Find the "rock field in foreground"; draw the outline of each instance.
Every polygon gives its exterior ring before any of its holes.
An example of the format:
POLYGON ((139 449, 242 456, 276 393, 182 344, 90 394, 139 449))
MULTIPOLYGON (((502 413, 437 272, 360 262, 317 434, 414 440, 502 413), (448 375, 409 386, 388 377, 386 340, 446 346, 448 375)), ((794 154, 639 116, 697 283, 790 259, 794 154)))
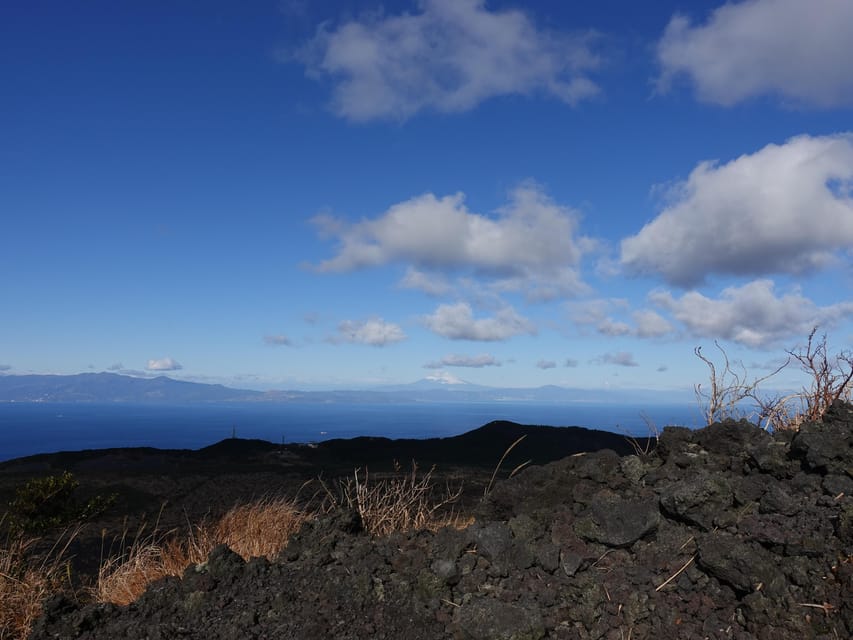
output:
POLYGON ((631 640, 678 638, 840 639, 853 637, 853 407, 836 403, 822 423, 804 424, 800 432, 771 435, 743 422, 724 422, 696 431, 667 427, 654 454, 621 457, 608 450, 578 455, 526 470, 498 485, 476 510, 477 521, 466 530, 410 533, 375 540, 362 533, 357 515, 340 512, 304 526, 275 562, 256 559, 247 563, 223 546, 214 550, 206 564, 188 568, 182 579, 166 579, 152 585, 140 600, 126 607, 76 604, 58 595, 49 602, 31 637, 96 639, 201 639, 276 638, 534 640, 541 638, 631 640))

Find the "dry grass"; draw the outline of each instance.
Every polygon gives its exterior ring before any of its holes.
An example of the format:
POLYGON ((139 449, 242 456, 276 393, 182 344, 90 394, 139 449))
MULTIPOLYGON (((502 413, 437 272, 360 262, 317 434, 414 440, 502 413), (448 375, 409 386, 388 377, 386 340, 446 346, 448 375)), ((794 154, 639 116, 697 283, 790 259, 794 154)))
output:
POLYGON ((91 591, 95 600, 123 605, 136 600, 152 582, 167 576, 180 576, 188 566, 204 562, 213 548, 220 544, 226 544, 245 559, 262 556, 272 559, 284 548, 288 539, 310 515, 298 507, 294 499, 264 499, 264 500, 234 507, 215 523, 205 523, 191 528, 182 537, 177 530, 161 532, 156 529, 146 535, 144 524, 129 543, 126 533, 120 540, 118 553, 108 553, 108 559, 101 564, 96 585, 91 591))
POLYGON ((35 550, 39 542, 39 538, 28 538, 20 534, 16 535, 8 534, 5 543, 0 549, 0 640, 19 640, 28 636, 34 621, 41 613, 43 600, 60 591, 67 582, 68 574, 68 565, 64 557, 77 531, 66 532, 48 552, 39 554, 35 550))
POLYGON ((337 496, 327 489, 329 507, 345 506, 358 510, 364 529, 372 535, 381 536, 397 531, 436 530, 446 527, 464 528, 472 522, 469 518, 464 518, 454 510, 453 505, 461 498, 462 488, 452 489, 448 484, 442 492, 437 489, 432 477, 434 469, 419 475, 417 466, 414 462, 410 473, 398 473, 390 478, 373 479, 366 470, 356 469, 352 478, 339 482, 337 496))

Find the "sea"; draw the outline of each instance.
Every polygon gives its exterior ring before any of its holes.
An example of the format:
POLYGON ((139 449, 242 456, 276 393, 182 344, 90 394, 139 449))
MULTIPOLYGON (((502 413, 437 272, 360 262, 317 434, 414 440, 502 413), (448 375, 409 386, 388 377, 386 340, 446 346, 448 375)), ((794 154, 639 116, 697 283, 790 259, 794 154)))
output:
POLYGON ((375 436, 394 438, 430 438, 454 436, 477 428, 494 420, 507 420, 525 424, 557 426, 582 426, 635 436, 644 436, 667 425, 700 427, 701 418, 696 405, 691 403, 646 405, 535 403, 518 402, 377 404, 233 403, 166 405, 63 403, 9 403, 0 403, 0 461, 41 453, 122 447, 153 447, 167 449, 198 449, 231 437, 261 439, 277 443, 311 443, 330 439, 375 436))

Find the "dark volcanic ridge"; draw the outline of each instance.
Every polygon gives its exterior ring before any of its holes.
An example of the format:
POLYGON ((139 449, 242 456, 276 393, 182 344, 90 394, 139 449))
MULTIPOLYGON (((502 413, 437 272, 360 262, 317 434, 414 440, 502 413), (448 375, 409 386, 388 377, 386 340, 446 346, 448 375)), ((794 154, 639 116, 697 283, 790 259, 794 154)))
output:
POLYGON ((617 433, 576 427, 559 427, 524 425, 506 421, 495 421, 476 429, 454 437, 423 439, 392 439, 381 437, 359 437, 348 439, 333 439, 311 444, 280 444, 254 439, 229 438, 198 450, 157 449, 149 447, 102 449, 41 454, 0 462, 0 474, 61 470, 142 471, 159 467, 179 469, 185 472, 194 469, 205 469, 211 464, 230 464, 257 469, 266 464, 279 466, 283 463, 306 467, 319 467, 325 470, 351 472, 355 466, 383 469, 393 467, 395 460, 405 466, 414 459, 423 469, 435 465, 492 468, 515 440, 524 437, 506 463, 529 461, 535 464, 544 464, 575 453, 607 448, 622 454, 631 453, 634 442, 643 447, 647 445, 647 438, 631 439, 617 433))
POLYGON ((275 562, 255 559, 247 563, 224 547, 217 548, 206 563, 188 568, 182 578, 163 579, 130 606, 80 605, 60 596, 50 601, 31 638, 196 638, 208 640, 247 638, 434 639, 478 640, 720 638, 775 640, 853 638, 853 407, 836 403, 822 422, 803 424, 799 433, 768 434, 744 422, 724 422, 699 430, 666 428, 653 455, 620 455, 608 449, 570 456, 541 466, 533 466, 500 483, 476 509, 476 522, 465 530, 397 534, 375 540, 362 532, 357 514, 340 511, 304 526, 275 562))

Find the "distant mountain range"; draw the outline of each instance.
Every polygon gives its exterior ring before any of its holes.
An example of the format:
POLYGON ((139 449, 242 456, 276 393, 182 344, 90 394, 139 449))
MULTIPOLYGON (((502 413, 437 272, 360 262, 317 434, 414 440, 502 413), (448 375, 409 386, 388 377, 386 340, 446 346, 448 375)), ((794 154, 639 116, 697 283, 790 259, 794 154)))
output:
POLYGON ((232 402, 323 403, 377 403, 459 402, 617 403, 622 404, 641 402, 652 403, 678 402, 685 399, 685 393, 644 390, 590 390, 567 388, 552 385, 533 388, 496 388, 471 384, 451 376, 432 376, 411 384, 389 386, 367 390, 306 391, 292 390, 260 391, 235 389, 220 385, 182 381, 166 377, 142 378, 110 373, 83 373, 74 375, 0 375, 0 402, 63 402, 171 404, 232 402))

